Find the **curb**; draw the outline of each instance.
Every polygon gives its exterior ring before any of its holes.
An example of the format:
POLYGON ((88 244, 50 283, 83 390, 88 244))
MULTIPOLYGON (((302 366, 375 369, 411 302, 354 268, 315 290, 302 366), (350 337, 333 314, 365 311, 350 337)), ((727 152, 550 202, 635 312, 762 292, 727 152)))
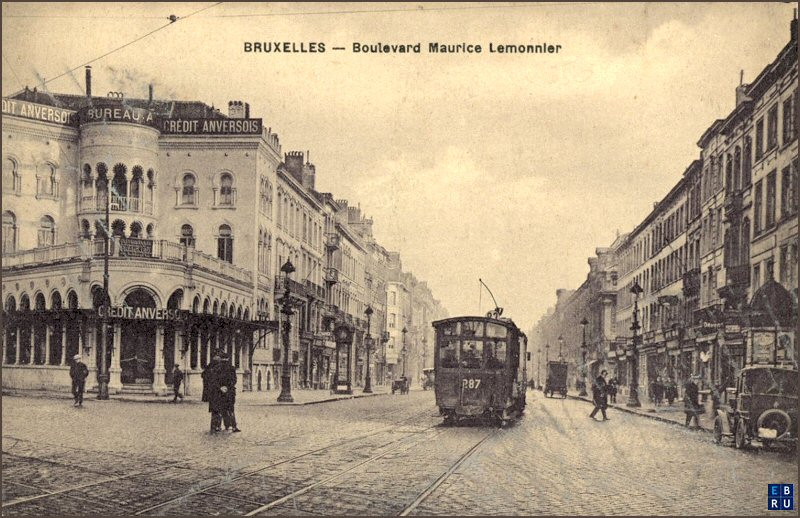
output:
MULTIPOLYGON (((239 405, 259 407, 266 406, 282 407, 293 406, 304 406, 367 397, 384 396, 390 393, 378 393, 369 394, 355 394, 347 397, 329 398, 314 401, 286 403, 269 402, 265 403, 251 402, 241 399, 236 403, 239 405)), ((134 398, 116 395, 110 395, 109 400, 98 400, 96 397, 96 392, 87 392, 84 396, 84 400, 103 402, 110 401, 132 403, 163 404, 172 404, 171 396, 156 397, 148 398, 134 398)), ((73 400, 72 394, 55 392, 21 391, 4 390, 0 393, 5 397, 29 397, 41 399, 50 399, 73 400)), ((204 404, 206 403, 198 399, 182 399, 179 404, 204 404)))
MULTIPOLYGON (((684 425, 679 422, 660 416, 656 413, 652 413, 636 410, 615 404, 609 404, 607 408, 611 408, 628 413, 648 418, 676 426, 682 429, 686 429, 684 425)), ((567 395, 568 398, 593 404, 592 400, 588 398, 579 396, 567 395)), ((711 434, 713 434, 713 430, 701 427, 690 430, 692 431, 699 431, 711 434)))

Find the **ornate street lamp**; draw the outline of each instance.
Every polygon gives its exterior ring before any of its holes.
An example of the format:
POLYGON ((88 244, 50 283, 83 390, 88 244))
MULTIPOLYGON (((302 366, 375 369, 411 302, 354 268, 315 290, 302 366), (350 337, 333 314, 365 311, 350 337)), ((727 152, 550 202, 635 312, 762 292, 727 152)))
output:
POLYGON ((106 194, 105 207, 105 220, 103 232, 104 236, 103 288, 103 300, 102 305, 106 306, 102 316, 102 321, 101 330, 102 334, 101 341, 101 362, 98 377, 98 389, 97 400, 109 400, 109 389, 110 375, 108 367, 108 314, 110 309, 111 301, 109 293, 109 256, 110 252, 109 248, 110 230, 110 202, 111 192, 109 188, 110 183, 106 172, 105 183, 105 190, 106 194))
POLYGON ((582 353, 582 382, 581 389, 578 396, 587 396, 586 385, 586 355, 587 351, 586 338, 586 327, 588 323, 587 319, 584 317, 579 324, 581 324, 583 333, 581 349, 582 353))
POLYGON ((401 332, 402 332, 403 342, 403 346, 401 352, 403 358, 402 377, 405 378, 406 360, 407 351, 406 342, 406 338, 407 328, 404 326, 401 332))
POLYGON ((284 315, 283 330, 283 339, 284 351, 281 378, 281 392, 277 400, 279 402, 285 402, 289 403, 293 402, 293 398, 291 394, 291 377, 289 360, 290 346, 290 337, 291 325, 290 318, 293 312, 290 297, 289 275, 295 271, 295 268, 288 258, 286 262, 279 270, 285 274, 285 290, 282 299, 281 313, 284 315))
POLYGON ((373 340, 370 333, 371 327, 371 316, 373 313, 371 306, 367 306, 365 313, 367 317, 367 333, 364 341, 366 350, 366 378, 363 393, 372 393, 371 383, 370 362, 370 351, 373 344, 373 340))
POLYGON ((635 279, 630 291, 634 296, 633 321, 631 326, 632 336, 632 354, 630 358, 631 372, 631 379, 629 387, 629 398, 625 406, 634 407, 640 407, 641 405, 638 396, 638 354, 637 341, 638 339, 637 332, 640 328, 638 317, 638 297, 643 291, 635 279))

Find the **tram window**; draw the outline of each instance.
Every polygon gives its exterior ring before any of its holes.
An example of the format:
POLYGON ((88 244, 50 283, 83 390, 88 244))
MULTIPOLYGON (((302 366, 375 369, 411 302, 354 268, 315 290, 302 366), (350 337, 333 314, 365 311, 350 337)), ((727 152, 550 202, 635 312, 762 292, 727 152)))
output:
POLYGON ((452 322, 442 326, 442 331, 445 336, 457 336, 459 333, 459 322, 452 322))
POLYGON ((481 368, 483 353, 483 342, 478 340, 463 340, 461 343, 461 347, 460 358, 462 367, 473 369, 481 368))
POLYGON ((487 323, 486 328, 486 336, 493 338, 505 338, 508 331, 506 327, 501 325, 491 323, 487 323))
POLYGON ((467 321, 462 322, 461 335, 468 336, 483 337, 483 322, 477 321, 467 321))
POLYGON ((458 368, 458 361, 457 357, 459 340, 446 340, 441 343, 440 350, 440 366, 444 368, 458 368))
POLYGON ((504 368, 506 357, 506 342, 499 340, 495 341, 489 340, 485 342, 486 354, 486 369, 497 369, 504 368))

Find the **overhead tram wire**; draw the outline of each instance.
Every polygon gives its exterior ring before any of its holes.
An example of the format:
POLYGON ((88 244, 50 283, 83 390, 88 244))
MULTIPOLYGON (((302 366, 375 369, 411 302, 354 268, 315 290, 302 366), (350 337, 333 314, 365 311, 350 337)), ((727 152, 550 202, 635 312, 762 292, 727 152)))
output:
POLYGON ((298 12, 284 13, 237 14, 203 16, 202 18, 235 18, 240 17, 244 18, 265 17, 296 16, 340 14, 374 14, 415 12, 419 13, 424 12, 476 10, 507 9, 556 6, 571 5, 589 5, 593 2, 555 2, 553 3, 543 2, 537 3, 528 3, 504 5, 497 5, 493 4, 489 5, 446 7, 427 7, 421 6, 413 8, 401 9, 390 9, 331 11, 298 12))
POLYGON ((217 2, 209 6, 204 7, 182 17, 172 15, 168 16, 169 22, 135 39, 97 57, 62 73, 54 77, 41 82, 38 86, 42 86, 93 63, 116 52, 142 40, 162 30, 178 21, 184 20, 199 13, 219 5, 223 2, 217 2))

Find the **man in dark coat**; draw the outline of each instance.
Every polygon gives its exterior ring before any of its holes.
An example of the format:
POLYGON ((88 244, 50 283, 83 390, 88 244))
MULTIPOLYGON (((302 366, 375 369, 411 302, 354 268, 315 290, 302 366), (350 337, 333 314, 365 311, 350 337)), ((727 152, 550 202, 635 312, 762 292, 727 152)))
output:
POLYGON ((227 356, 223 354, 220 364, 220 385, 225 388, 224 392, 225 396, 224 410, 222 415, 226 430, 233 428, 231 432, 238 432, 242 431, 238 428, 235 413, 236 386, 237 380, 236 369, 231 363, 227 356))
POLYGON ((697 385, 694 381, 694 376, 688 380, 684 386, 684 402, 686 417, 685 426, 690 428, 690 424, 693 418, 696 425, 699 429, 699 419, 698 414, 700 413, 699 394, 699 389, 697 385))
POLYGON ((72 393, 74 397, 74 405, 72 406, 78 407, 82 406, 83 399, 83 395, 85 388, 85 381, 89 374, 88 368, 81 360, 81 354, 76 354, 73 358, 73 363, 70 369, 70 375, 72 382, 72 393))
POLYGON ((222 370, 223 368, 219 352, 215 352, 211 363, 206 368, 203 374, 204 384, 204 392, 207 397, 211 419, 210 430, 212 434, 221 431, 221 426, 222 416, 225 410, 226 402, 225 391, 228 389, 223 390, 222 379, 223 381, 222 370))
POLYGON ((173 403, 177 402, 179 397, 183 402, 183 396, 180 392, 180 387, 182 382, 184 378, 184 374, 181 370, 177 362, 174 367, 172 382, 174 394, 173 403))
POLYGON ((589 417, 594 419, 599 409, 602 413, 604 421, 609 419, 606 414, 607 402, 607 384, 605 378, 607 375, 607 371, 603 370, 599 376, 595 380, 592 386, 593 398, 594 404, 595 406, 589 417))

